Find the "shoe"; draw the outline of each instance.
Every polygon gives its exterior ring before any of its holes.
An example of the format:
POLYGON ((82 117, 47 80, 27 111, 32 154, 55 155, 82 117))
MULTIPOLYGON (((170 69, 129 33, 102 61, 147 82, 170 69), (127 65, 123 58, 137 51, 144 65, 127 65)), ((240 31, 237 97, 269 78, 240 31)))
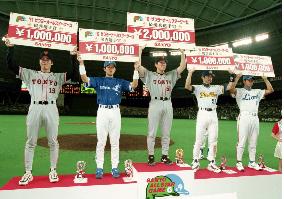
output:
POLYGON ((154 166, 156 164, 155 161, 154 155, 149 155, 148 158, 148 165, 150 166, 154 166))
POLYGON ((212 171, 216 173, 220 173, 221 171, 221 169, 216 165, 214 160, 212 161, 208 164, 207 169, 210 171, 212 171))
POLYGON ((103 177, 103 169, 101 168, 97 168, 96 171, 96 179, 102 179, 103 177))
POLYGON ((244 171, 244 166, 243 168, 242 162, 237 162, 236 165, 237 170, 240 171, 244 171))
POLYGON ((49 180, 52 184, 54 182, 58 182, 59 180, 56 170, 57 169, 51 169, 49 175, 49 180))
POLYGON ((192 169, 192 170, 197 171, 199 169, 200 165, 200 164, 196 158, 192 163, 192 167, 191 165, 192 169))
POLYGON ((161 162, 167 165, 170 165, 174 163, 169 159, 167 155, 162 155, 161 160, 161 162))
POLYGON ((120 174, 118 168, 113 168, 111 172, 113 177, 115 178, 119 178, 120 176, 120 174))
POLYGON ((258 171, 261 170, 263 169, 256 163, 254 162, 249 162, 248 167, 258 171))
POLYGON ((26 171, 26 173, 24 174, 19 182, 19 185, 26 185, 33 180, 33 177, 31 171, 26 171))

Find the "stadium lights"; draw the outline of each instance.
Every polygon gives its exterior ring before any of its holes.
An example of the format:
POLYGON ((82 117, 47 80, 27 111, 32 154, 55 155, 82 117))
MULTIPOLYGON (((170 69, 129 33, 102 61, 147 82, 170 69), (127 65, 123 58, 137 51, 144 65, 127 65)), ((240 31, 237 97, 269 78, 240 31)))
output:
POLYGON ((265 40, 269 38, 269 34, 267 33, 261 33, 263 34, 259 34, 255 36, 255 41, 257 42, 265 40))
POLYGON ((225 48, 229 48, 229 44, 227 43, 222 43, 220 44, 215 44, 210 46, 212 47, 216 47, 225 48))
POLYGON ((153 56, 152 57, 166 56, 167 56, 167 53, 164 51, 154 51, 149 53, 153 56))
POLYGON ((236 41, 232 43, 233 47, 239 47, 237 46, 247 45, 252 43, 252 38, 250 37, 246 37, 248 38, 244 38, 236 41))

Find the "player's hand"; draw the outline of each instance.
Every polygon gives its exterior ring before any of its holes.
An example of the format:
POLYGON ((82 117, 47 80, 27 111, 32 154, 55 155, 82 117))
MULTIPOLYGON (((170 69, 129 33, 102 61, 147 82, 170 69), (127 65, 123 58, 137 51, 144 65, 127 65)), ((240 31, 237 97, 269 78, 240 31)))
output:
POLYGON ((140 61, 139 63, 138 61, 134 63, 134 69, 137 70, 138 70, 138 69, 141 65, 140 66, 140 61))
POLYGON ((234 74, 234 70, 232 69, 228 69, 228 71, 230 74, 234 74))
POLYGON ((191 67, 193 68, 188 69, 188 73, 192 73, 191 74, 195 71, 195 67, 191 67))
POLYGON ((236 75, 236 79, 237 77, 238 79, 242 77, 242 73, 240 73, 236 75))
POLYGON ((15 45, 11 43, 8 36, 6 34, 2 39, 2 41, 4 41, 6 46, 8 47, 12 47, 15 45))
POLYGON ((264 80, 268 80, 269 79, 265 76, 262 76, 263 81, 264 80))
POLYGON ((177 49, 182 53, 180 54, 184 54, 185 50, 183 49, 179 49, 181 48, 177 49))
POLYGON ((84 61, 83 61, 79 52, 77 52, 77 60, 78 60, 80 65, 84 65, 84 61))
POLYGON ((70 55, 77 55, 77 47, 78 46, 74 47, 74 48, 71 52, 70 50, 70 55))

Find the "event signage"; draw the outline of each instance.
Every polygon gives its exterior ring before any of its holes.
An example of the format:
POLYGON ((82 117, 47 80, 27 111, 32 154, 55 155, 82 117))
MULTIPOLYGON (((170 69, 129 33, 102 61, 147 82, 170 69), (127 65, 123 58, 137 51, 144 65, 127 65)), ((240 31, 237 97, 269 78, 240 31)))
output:
POLYGON ((196 46, 193 50, 187 51, 186 50, 187 60, 187 68, 190 69, 194 68, 196 70, 234 70, 235 67, 234 56, 231 48, 221 47, 208 47, 196 46))
POLYGON ((49 18, 27 15, 15 13, 10 13, 10 18, 8 32, 9 41, 13 44, 27 46, 46 48, 63 50, 72 51, 76 47, 77 43, 77 37, 78 23, 69 21, 53 19, 49 18))
POLYGON ((127 31, 138 34, 140 41, 140 45, 145 45, 148 47, 161 48, 184 49, 188 49, 195 46, 195 39, 194 20, 189 18, 183 18, 162 16, 141 14, 133 13, 127 13, 127 31))
POLYGON ((104 60, 113 61, 130 62, 134 62, 139 60, 139 42, 138 36, 133 33, 101 30, 87 29, 79 29, 79 50, 82 60, 97 60, 106 61, 104 60))

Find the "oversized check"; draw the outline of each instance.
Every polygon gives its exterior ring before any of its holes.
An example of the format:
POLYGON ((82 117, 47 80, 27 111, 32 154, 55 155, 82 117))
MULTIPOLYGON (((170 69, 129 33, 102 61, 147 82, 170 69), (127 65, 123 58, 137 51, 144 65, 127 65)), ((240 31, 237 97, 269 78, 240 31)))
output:
POLYGON ((271 59, 271 57, 267 56, 250 55, 246 54, 234 54, 234 58, 236 66, 235 71, 235 73, 241 73, 244 75, 262 76, 271 77, 275 77, 274 71, 271 59))
POLYGON ((67 21, 48 18, 14 13, 10 13, 10 18, 8 31, 8 35, 9 39, 12 44, 20 45, 37 47, 55 49, 72 51, 76 47, 77 43, 77 39, 78 23, 76 22, 67 21))
POLYGON ((184 49, 188 49, 195 45, 195 37, 194 20, 189 18, 183 18, 162 16, 141 14, 133 13, 127 13, 127 31, 138 34, 140 41, 140 45, 145 45, 148 47, 161 48, 184 49))
POLYGON ((88 29, 83 29, 79 28, 79 50, 82 60, 99 60, 103 61, 110 60, 116 61, 127 62, 134 62, 139 60, 139 41, 138 36, 133 33, 113 31, 100 30, 88 29))
POLYGON ((190 50, 185 52, 187 56, 187 68, 190 69, 194 68, 196 70, 233 70, 235 67, 235 65, 233 53, 231 48, 223 47, 207 47, 197 46, 190 50))

